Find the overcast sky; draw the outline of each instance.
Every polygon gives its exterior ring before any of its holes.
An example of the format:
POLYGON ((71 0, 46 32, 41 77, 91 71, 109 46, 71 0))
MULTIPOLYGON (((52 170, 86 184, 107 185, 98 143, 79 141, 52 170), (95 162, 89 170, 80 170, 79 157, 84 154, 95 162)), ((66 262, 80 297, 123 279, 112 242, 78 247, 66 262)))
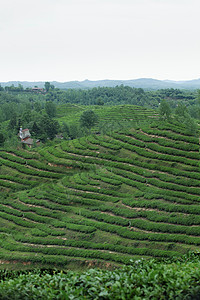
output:
POLYGON ((149 78, 179 80, 188 80, 200 77, 200 0, 16 0, 0 0, 0 81, 18 80, 23 81, 58 81, 112 79, 124 79, 149 78))

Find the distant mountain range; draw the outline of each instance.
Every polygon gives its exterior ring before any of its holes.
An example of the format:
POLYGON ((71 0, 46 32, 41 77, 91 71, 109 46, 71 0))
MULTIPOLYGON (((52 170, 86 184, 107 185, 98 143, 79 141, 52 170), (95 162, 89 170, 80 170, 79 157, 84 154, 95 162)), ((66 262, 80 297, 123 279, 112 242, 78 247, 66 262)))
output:
MULTIPOLYGON (((138 78, 140 79, 128 80, 107 80, 89 81, 91 80, 77 81, 61 82, 53 81, 49 83, 53 84, 56 88, 63 89, 87 89, 97 87, 113 87, 121 85, 133 87, 138 88, 142 88, 146 90, 153 90, 170 88, 179 89, 200 89, 200 79, 196 79, 187 81, 178 81, 164 80, 160 80, 149 78, 138 78)), ((38 81, 40 82, 17 81, 11 81, 7 82, 2 82, 0 83, 2 87, 14 85, 15 87, 19 84, 23 85, 24 88, 37 86, 38 87, 44 87, 44 82, 38 81)))

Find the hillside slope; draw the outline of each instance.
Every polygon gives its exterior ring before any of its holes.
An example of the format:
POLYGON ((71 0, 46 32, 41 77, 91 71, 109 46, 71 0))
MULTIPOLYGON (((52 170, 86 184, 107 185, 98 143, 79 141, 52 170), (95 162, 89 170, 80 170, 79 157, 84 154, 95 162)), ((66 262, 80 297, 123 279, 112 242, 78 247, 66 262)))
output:
POLYGON ((149 121, 147 120, 158 119, 158 112, 152 109, 147 108, 142 106, 132 105, 124 105, 102 106, 94 105, 86 106, 74 104, 64 104, 57 107, 57 118, 58 122, 62 124, 64 122, 68 124, 78 124, 81 116, 84 111, 89 110, 93 110, 96 115, 97 115, 98 119, 98 126, 95 127, 94 130, 101 129, 108 126, 114 125, 114 128, 121 128, 127 127, 135 127, 136 124, 141 124, 149 121))
POLYGON ((70 141, 64 141, 54 146, 42 148, 36 152, 22 150, 10 151, 0 151, 1 169, 0 243, 0 260, 17 260, 25 262, 35 262, 60 265, 66 265, 72 262, 92 264, 103 262, 119 264, 129 264, 130 260, 140 257, 171 257, 178 256, 191 250, 200 250, 200 240, 200 200, 199 143, 198 138, 188 135, 185 129, 172 124, 162 123, 156 123, 150 127, 118 131, 105 135, 93 135, 70 141))

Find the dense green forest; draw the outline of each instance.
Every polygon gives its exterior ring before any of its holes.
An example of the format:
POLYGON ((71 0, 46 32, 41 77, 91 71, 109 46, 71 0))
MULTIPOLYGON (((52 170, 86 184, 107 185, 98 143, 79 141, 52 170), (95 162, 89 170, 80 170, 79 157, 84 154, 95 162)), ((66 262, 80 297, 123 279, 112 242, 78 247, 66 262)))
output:
MULTIPOLYGON (((46 82, 44 88, 45 89, 31 88, 24 89, 21 84, 17 87, 13 86, 0 87, 0 145, 11 146, 17 147, 18 143, 17 133, 20 127, 29 129, 33 137, 46 143, 47 139, 52 140, 57 134, 61 134, 65 138, 74 138, 83 136, 88 133, 88 128, 85 128, 79 121, 81 114, 77 115, 76 123, 69 115, 72 104, 74 110, 78 109, 79 111, 100 109, 106 111, 106 108, 117 105, 135 105, 155 110, 161 113, 161 116, 169 117, 170 113, 178 116, 181 123, 185 122, 191 126, 195 123, 191 119, 200 120, 200 94, 199 90, 193 91, 173 89, 165 89, 154 91, 145 91, 140 88, 133 88, 121 85, 113 88, 109 87, 102 87, 85 90, 75 89, 61 90, 46 82), (63 119, 58 119, 63 116, 63 119)), ((96 126, 96 131, 106 130, 101 117, 96 119, 96 123, 100 126, 96 126)), ((120 128, 121 125, 116 122, 107 123, 107 130, 114 129, 120 128)), ((132 126, 131 121, 129 125, 132 126)))

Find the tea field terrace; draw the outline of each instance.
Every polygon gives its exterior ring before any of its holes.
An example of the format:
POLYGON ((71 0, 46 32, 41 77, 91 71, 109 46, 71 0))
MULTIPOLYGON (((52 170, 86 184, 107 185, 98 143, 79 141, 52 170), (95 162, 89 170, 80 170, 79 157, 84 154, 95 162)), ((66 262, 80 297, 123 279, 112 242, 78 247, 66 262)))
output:
POLYGON ((199 142, 197 137, 189 135, 185 129, 176 125, 165 123, 156 123, 151 126, 114 132, 104 135, 93 135, 69 141, 64 141, 53 146, 42 148, 36 152, 22 151, 1 151, 1 179, 4 196, 1 196, 0 216, 1 260, 16 260, 24 262, 66 266, 72 263, 94 265, 117 264, 129 264, 131 259, 156 257, 163 258, 179 256, 191 250, 200 250, 200 225, 199 148, 199 142))
POLYGON ((57 106, 57 119, 60 124, 65 123, 69 125, 74 124, 79 124, 79 120, 83 112, 89 110, 93 110, 98 118, 98 123, 93 130, 94 132, 99 129, 104 130, 109 126, 114 126, 118 128, 129 127, 135 127, 135 123, 143 124, 143 123, 153 119, 158 119, 158 113, 151 109, 142 106, 130 105, 122 105, 104 106, 94 105, 86 106, 75 104, 63 104, 57 106))

